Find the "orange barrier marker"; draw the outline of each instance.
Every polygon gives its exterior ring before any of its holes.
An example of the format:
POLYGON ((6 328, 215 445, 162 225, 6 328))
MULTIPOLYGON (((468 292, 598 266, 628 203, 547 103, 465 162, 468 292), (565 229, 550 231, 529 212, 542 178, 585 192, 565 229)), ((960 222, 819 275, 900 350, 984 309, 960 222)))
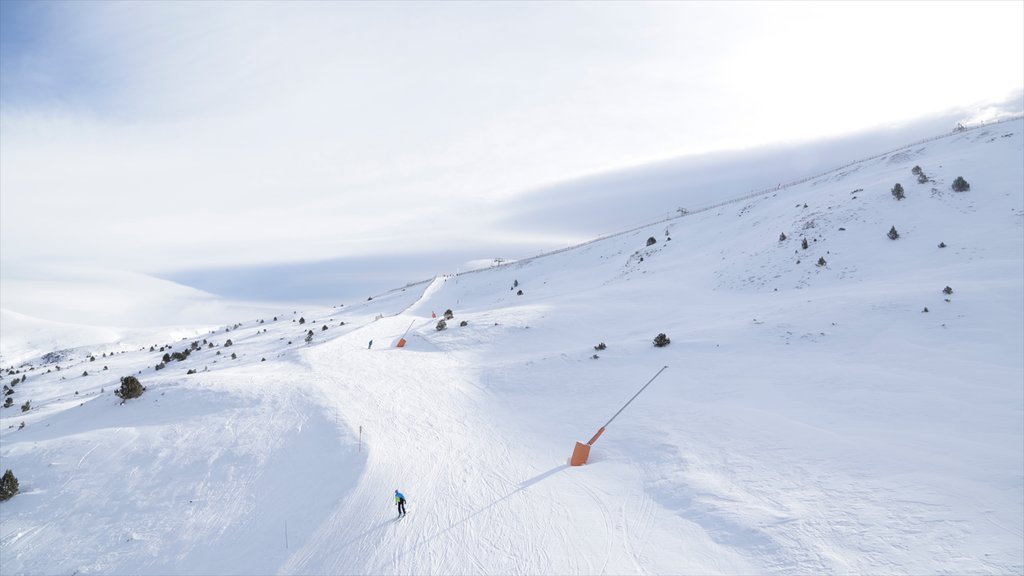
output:
POLYGON ((411 328, 415 322, 414 319, 403 335, 399 340, 396 346, 398 348, 403 348, 407 342, 405 338, 411 328))
POLYGON ((590 448, 604 432, 607 426, 648 386, 669 366, 664 366, 635 394, 612 417, 605 425, 601 427, 589 441, 586 445, 577 441, 570 461, 570 466, 579 466, 585 464, 589 458, 590 448))

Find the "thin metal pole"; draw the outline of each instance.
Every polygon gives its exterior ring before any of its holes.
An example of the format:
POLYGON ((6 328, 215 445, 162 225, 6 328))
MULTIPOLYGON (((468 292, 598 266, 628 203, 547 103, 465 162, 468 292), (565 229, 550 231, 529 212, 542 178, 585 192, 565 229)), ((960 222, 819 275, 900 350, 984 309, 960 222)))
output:
POLYGON ((666 365, 655 374, 631 399, 621 408, 612 417, 602 428, 606 428, 639 394, 643 392, 645 388, 651 384, 668 366, 666 365))
POLYGON ((410 325, 407 329, 403 334, 402 338, 404 339, 408 332, 411 328, 415 322, 415 320, 413 320, 410 324, 410 325))

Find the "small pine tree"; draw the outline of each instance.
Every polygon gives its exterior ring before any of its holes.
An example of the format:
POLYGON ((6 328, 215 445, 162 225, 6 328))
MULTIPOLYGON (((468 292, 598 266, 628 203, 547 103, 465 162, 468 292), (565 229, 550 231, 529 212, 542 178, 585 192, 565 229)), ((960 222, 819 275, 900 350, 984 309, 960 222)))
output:
POLYGON ((125 400, 140 397, 145 390, 138 379, 134 376, 121 377, 121 384, 119 389, 115 391, 115 395, 125 400))
POLYGON ((446 329, 447 325, 446 321, 444 319, 440 319, 442 320, 439 320, 436 326, 436 331, 441 331, 446 329))
POLYGON ((785 241, 787 238, 785 234, 784 233, 780 233, 779 238, 779 242, 785 241))
POLYGON ((915 165, 912 169, 912 174, 917 175, 919 175, 923 173, 923 171, 919 165, 915 165))
POLYGON ((659 333, 654 339, 653 343, 655 347, 662 347, 666 346, 670 343, 670 339, 663 333, 659 333))
POLYGON ((7 396, 5 401, 3 405, 4 408, 8 408, 13 405, 13 399, 9 396, 7 396))
POLYGON ((962 176, 958 176, 954 181, 952 185, 952 189, 957 192, 962 192, 970 190, 970 185, 962 176))
POLYGON ((300 318, 298 322, 300 325, 305 323, 306 322, 304 318, 305 317, 300 317, 300 318))
POLYGON ((602 351, 606 349, 607 348, 606 343, 602 342, 594 346, 594 350, 602 351))
POLYGON ((891 240, 895 240, 899 238, 901 236, 900 235, 893 225, 887 235, 891 240))
POLYGON ((31 408, 30 400, 24 403, 21 407, 22 412, 26 412, 30 410, 31 408))
POLYGON ((947 285, 943 290, 942 292, 947 295, 951 295, 953 293, 953 289, 949 286, 947 285))
POLYGON ((823 267, 827 265, 827 263, 824 257, 819 257, 819 259, 816 264, 819 267, 823 267))
POLYGON ((308 344, 312 342, 313 338, 313 334, 311 330, 310 333, 307 334, 305 338, 305 342, 308 344))
POLYGON ((901 200, 905 198, 904 190, 901 184, 898 183, 892 188, 891 193, 897 200, 901 200))
POLYGON ((657 240, 652 236, 648 238, 646 242, 646 246, 651 246, 657 243, 657 240))
POLYGON ((452 309, 448 309, 444 312, 443 316, 445 320, 450 320, 452 319, 454 315, 452 309))
POLYGON ((801 248, 805 250, 808 249, 809 245, 807 239, 805 238, 803 238, 801 244, 801 248))
POLYGON ((5 501, 9 499, 19 492, 19 484, 18 480, 9 468, 0 479, 0 501, 5 501))
POLYGON ((328 325, 324 324, 321 330, 321 331, 325 331, 328 330, 328 325))
POLYGON ((231 339, 227 339, 224 345, 224 347, 229 347, 233 345, 233 343, 231 339))

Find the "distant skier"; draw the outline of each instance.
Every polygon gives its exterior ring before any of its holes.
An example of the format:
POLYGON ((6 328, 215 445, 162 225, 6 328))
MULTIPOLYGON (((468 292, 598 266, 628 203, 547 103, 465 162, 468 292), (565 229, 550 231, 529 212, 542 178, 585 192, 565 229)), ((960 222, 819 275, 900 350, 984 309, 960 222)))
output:
POLYGON ((406 500, 403 494, 396 489, 395 492, 395 501, 398 508, 399 517, 406 515, 405 506, 406 500))
POLYGON ((368 345, 368 349, 372 349, 373 341, 374 340, 370 339, 368 345))

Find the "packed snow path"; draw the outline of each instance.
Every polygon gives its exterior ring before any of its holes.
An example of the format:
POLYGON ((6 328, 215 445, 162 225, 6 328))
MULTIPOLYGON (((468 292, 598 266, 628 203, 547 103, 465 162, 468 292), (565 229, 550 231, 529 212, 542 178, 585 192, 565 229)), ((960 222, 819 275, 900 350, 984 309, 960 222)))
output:
MULTIPOLYGON (((460 354, 439 350, 422 338, 412 338, 407 348, 366 348, 362 334, 357 332, 308 351, 306 357, 319 368, 313 378, 350 426, 361 427, 366 466, 354 490, 344 497, 308 542, 291 556, 280 572, 299 574, 386 574, 463 573, 496 574, 580 573, 584 574, 666 572, 693 565, 682 550, 668 556, 661 550, 654 565, 643 558, 643 551, 661 538, 675 540, 679 534, 655 534, 654 509, 641 487, 603 492, 566 464, 569 447, 538 438, 518 417, 509 419, 477 381, 479 374, 460 354), (407 517, 398 520, 392 494, 398 488, 409 498, 407 517)), ((401 316, 378 320, 375 330, 401 333, 411 319, 401 316)), ((716 563, 724 571, 742 571, 745 564, 726 550, 716 563)), ((706 570, 707 557, 699 564, 706 570)))

